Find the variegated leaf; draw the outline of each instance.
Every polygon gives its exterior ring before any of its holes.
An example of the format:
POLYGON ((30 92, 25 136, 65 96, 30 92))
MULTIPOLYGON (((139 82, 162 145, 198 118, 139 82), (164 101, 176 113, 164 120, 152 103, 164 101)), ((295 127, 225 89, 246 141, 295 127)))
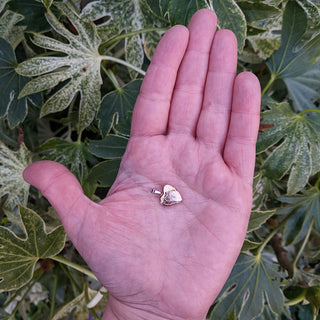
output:
POLYGON ((297 1, 307 14, 309 19, 311 20, 313 24, 319 26, 320 24, 320 7, 308 0, 297 0, 297 1))
POLYGON ((9 0, 0 0, 0 12, 3 10, 6 4, 9 0))
POLYGON ((242 52, 245 43, 247 28, 246 20, 243 13, 237 4, 234 0, 209 0, 211 6, 216 13, 218 18, 218 23, 220 27, 224 29, 228 29, 232 30, 235 34, 237 38, 238 42, 238 48, 239 52, 242 52))
POLYGON ((48 258, 56 255, 64 248, 65 242, 65 233, 62 226, 57 227, 48 234, 45 229, 45 224, 41 217, 35 212, 27 208, 20 207, 20 213, 25 235, 23 238, 19 237, 8 228, 0 226, 0 292, 4 291, 16 290, 20 288, 30 281, 33 275, 36 263, 40 259, 48 258))
POLYGON ((24 170, 31 162, 31 154, 23 143, 18 151, 13 151, 4 145, 5 144, 0 143, 0 198, 6 197, 3 205, 6 209, 10 210, 14 210, 18 204, 26 205, 29 193, 29 185, 24 180, 22 174, 24 170))
POLYGON ((39 77, 29 82, 21 92, 20 97, 45 90, 53 87, 64 81, 69 80, 63 87, 49 98, 43 106, 41 112, 41 117, 51 113, 61 111, 68 107, 79 91, 81 97, 79 115, 79 129, 82 130, 90 124, 94 117, 96 112, 100 105, 100 87, 102 83, 100 72, 100 67, 101 57, 98 51, 100 39, 97 33, 95 25, 88 19, 82 20, 68 5, 61 3, 55 3, 68 18, 77 31, 77 35, 73 34, 60 23, 49 9, 46 16, 49 23, 55 31, 68 40, 67 44, 58 40, 39 34, 34 34, 33 42, 40 47, 65 53, 67 56, 59 57, 36 57, 20 64, 16 69, 19 74, 39 77))
MULTIPOLYGON (((265 60, 271 56, 273 52, 279 48, 281 44, 281 37, 280 33, 282 24, 282 16, 281 11, 275 8, 275 10, 270 9, 270 16, 273 12, 274 15, 261 20, 251 21, 250 25, 254 28, 261 28, 262 32, 254 33, 252 34, 248 33, 247 39, 250 43, 256 55, 265 60)), ((260 17, 257 13, 256 18, 260 17)), ((269 7, 274 8, 273 5, 269 7)), ((251 4, 254 6, 257 4, 251 4)), ((250 33, 250 26, 249 30, 250 33)))
MULTIPOLYGON (((82 17, 86 18, 89 17, 94 20, 97 20, 103 18, 109 18, 104 22, 98 25, 98 31, 103 43, 109 40, 122 32, 128 33, 149 27, 156 27, 167 26, 168 22, 162 20, 152 12, 145 0, 116 0, 112 1, 104 0, 98 0, 89 3, 82 11, 82 17)), ((139 34, 126 39, 125 48, 126 57, 127 61, 135 66, 140 68, 143 62, 143 46, 147 47, 148 56, 151 57, 154 49, 154 44, 148 47, 149 42, 142 43, 142 39, 145 40, 139 34)), ((163 31, 153 31, 157 34, 159 39, 162 32, 163 31)), ((135 76, 135 72, 131 72, 131 76, 135 76)))
POLYGON ((97 293, 98 292, 89 288, 88 288, 87 292, 85 291, 84 291, 78 296, 71 301, 66 304, 56 313, 52 319, 53 320, 59 320, 63 318, 71 316, 71 312, 73 312, 78 317, 80 313, 82 315, 78 318, 84 319, 88 319, 89 315, 89 312, 87 306, 87 300, 90 300, 94 298, 97 293))
POLYGON ((9 10, 6 10, 0 18, 0 34, 2 38, 9 42, 14 49, 15 49, 20 42, 21 42, 24 37, 24 33, 25 27, 20 25, 16 24, 25 18, 21 15, 16 13, 9 10))

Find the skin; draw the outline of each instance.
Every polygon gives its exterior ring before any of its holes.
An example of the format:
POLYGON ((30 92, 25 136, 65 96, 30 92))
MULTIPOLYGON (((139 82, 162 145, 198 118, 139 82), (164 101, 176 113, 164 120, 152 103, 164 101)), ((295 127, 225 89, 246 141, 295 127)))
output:
POLYGON ((229 30, 216 31, 217 21, 215 14, 205 8, 193 15, 188 28, 176 26, 167 31, 160 42, 149 67, 134 109, 131 137, 122 160, 118 176, 107 197, 99 203, 94 203, 84 195, 76 178, 63 166, 54 162, 42 161, 31 164, 23 173, 26 181, 38 188, 56 209, 71 240, 103 286, 108 289, 110 297, 103 319, 149 319, 205 319, 208 309, 221 290, 239 254, 246 232, 252 201, 252 185, 255 157, 255 146, 259 123, 260 99, 260 83, 253 74, 246 72, 236 75, 237 57, 237 45, 235 35, 229 30), (154 188, 160 191, 165 184, 172 184, 183 196, 183 202, 166 208, 159 203, 159 196, 150 192, 154 188))

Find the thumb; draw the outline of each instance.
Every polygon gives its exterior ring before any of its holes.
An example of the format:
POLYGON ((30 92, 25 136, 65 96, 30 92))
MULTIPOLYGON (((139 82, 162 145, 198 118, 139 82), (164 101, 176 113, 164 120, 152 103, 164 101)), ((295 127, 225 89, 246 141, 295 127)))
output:
POLYGON ((23 173, 24 180, 40 190, 41 192, 48 200, 58 213, 65 229, 72 242, 76 245, 77 240, 82 228, 86 225, 84 221, 86 217, 86 213, 94 203, 84 195, 80 184, 73 174, 65 167, 58 163, 51 161, 39 161, 28 166, 23 173))

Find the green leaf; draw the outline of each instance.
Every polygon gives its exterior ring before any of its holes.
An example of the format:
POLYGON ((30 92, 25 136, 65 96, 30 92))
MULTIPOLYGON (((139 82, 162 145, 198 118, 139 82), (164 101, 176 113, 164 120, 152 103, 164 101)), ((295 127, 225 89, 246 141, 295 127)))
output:
POLYGON ((60 57, 36 57, 20 64, 16 69, 19 74, 31 76, 40 76, 27 84, 21 92, 20 97, 33 93, 42 91, 53 87, 64 81, 69 80, 62 88, 49 98, 43 106, 41 112, 41 117, 51 113, 61 111, 68 107, 79 91, 81 96, 79 115, 79 127, 81 131, 91 123, 100 105, 100 87, 102 83, 100 72, 100 67, 101 57, 98 51, 100 40, 97 34, 95 25, 89 20, 82 20, 67 4, 55 3, 68 18, 77 31, 76 35, 67 30, 57 19, 49 9, 46 15, 47 20, 55 31, 68 40, 68 44, 59 41, 39 34, 34 34, 33 42, 37 45, 46 49, 54 50, 65 53, 68 56, 60 57))
MULTIPOLYGON (((45 17, 46 8, 41 1, 33 0, 12 0, 8 2, 7 8, 12 11, 20 14, 24 16, 24 20, 19 23, 21 25, 26 26, 26 31, 33 32, 42 32, 49 31, 51 28, 47 21, 45 17)), ((53 12, 57 13, 57 9, 53 12)))
POLYGON ((239 52, 242 52, 245 42, 246 37, 247 27, 245 16, 237 4, 234 0, 210 0, 209 2, 216 13, 218 18, 218 24, 220 28, 224 29, 228 29, 232 30, 235 34, 237 38, 238 42, 238 48, 239 52))
POLYGON ((172 25, 180 24, 187 25, 193 14, 198 10, 202 8, 208 8, 207 4, 205 0, 160 0, 159 3, 161 11, 162 16, 166 16, 172 25))
POLYGON ((211 315, 211 319, 225 319, 235 309, 237 315, 239 320, 256 319, 263 311, 265 302, 275 314, 280 315, 284 312, 284 298, 280 286, 280 278, 282 275, 278 270, 278 265, 272 262, 269 258, 262 256, 253 256, 241 253, 219 297, 211 315))
POLYGON ((272 106, 270 110, 266 111, 261 114, 263 124, 271 125, 272 127, 264 130, 259 134, 257 144, 257 154, 265 151, 272 146, 276 146, 262 165, 266 172, 266 176, 272 179, 281 179, 285 174, 289 174, 287 186, 287 193, 292 194, 301 190, 307 183, 310 176, 316 173, 320 170, 320 137, 319 132, 320 114, 308 114, 300 115, 293 112, 288 103, 280 103, 272 106))
POLYGON ((17 62, 14 51, 9 43, 3 39, 0 38, 0 90, 1 94, 0 105, 0 117, 6 116, 8 120, 10 128, 12 128, 16 126, 26 118, 27 112, 27 98, 19 99, 18 100, 18 96, 22 88, 27 82, 28 78, 20 76, 16 73, 15 69, 17 62))
POLYGON ((103 97, 101 104, 100 109, 97 115, 97 119, 99 120, 99 126, 101 131, 104 136, 109 133, 112 127, 113 123, 117 123, 126 121, 128 111, 132 111, 136 100, 139 93, 142 80, 135 80, 130 82, 121 88, 117 90, 110 92, 103 97))
POLYGON ((53 0, 42 0, 42 2, 47 9, 50 8, 51 4, 52 6, 53 0))
POLYGON ((263 224, 275 214, 275 210, 269 210, 267 211, 252 211, 251 214, 250 218, 247 232, 250 232, 259 229, 261 226, 263 224))
POLYGON ((117 159, 113 160, 109 160, 103 161, 94 166, 90 171, 84 184, 84 188, 85 194, 91 197, 95 191, 98 186, 104 188, 110 187, 116 179, 120 165, 120 160, 117 159))
POLYGON ((307 15, 303 9, 294 1, 288 1, 284 12, 281 41, 281 46, 271 57, 267 62, 268 67, 274 76, 284 79, 301 75, 311 68, 312 66, 317 60, 320 53, 320 34, 311 39, 308 43, 301 48, 296 47, 307 29, 307 15))
POLYGON ((31 162, 31 154, 23 143, 18 151, 13 151, 0 142, 0 168, 1 166, 0 175, 0 198, 6 197, 3 207, 9 210, 14 210, 18 204, 26 205, 28 199, 29 191, 30 186, 24 180, 22 174, 24 170, 31 162))
POLYGON ((279 197, 279 201, 287 204, 287 206, 278 210, 277 213, 280 214, 286 214, 294 213, 289 219, 284 229, 283 236, 285 245, 289 245, 300 241, 305 238, 312 219, 314 216, 315 222, 314 228, 320 233, 320 218, 319 214, 320 206, 320 196, 319 191, 315 188, 310 188, 312 189, 302 191, 302 194, 299 194, 288 197, 279 197))
POLYGON ((243 12, 246 18, 247 23, 250 24, 257 21, 266 19, 271 18, 276 15, 280 14, 282 12, 277 7, 262 3, 254 3, 246 1, 239 1, 237 3, 240 8, 243 12))
POLYGON ((117 135, 119 135, 124 136, 129 138, 130 136, 131 128, 132 116, 133 112, 129 111, 127 114, 127 117, 125 121, 114 125, 114 130, 117 135))
POLYGON ((81 183, 87 174, 87 169, 86 162, 91 156, 85 144, 81 142, 74 142, 66 141, 62 139, 58 138, 53 138, 48 140, 40 147, 40 151, 45 152, 45 159, 55 161, 60 163, 69 168, 72 173, 77 177, 81 183))
POLYGON ((101 158, 108 159, 117 159, 121 158, 125 151, 128 141, 128 139, 120 136, 112 135, 107 135, 104 139, 100 140, 91 140, 89 143, 88 150, 94 155, 101 158))
POLYGON ((252 241, 248 239, 245 239, 243 245, 241 249, 241 252, 249 251, 258 247, 261 243, 252 241))
POLYGON ((36 264, 38 260, 48 258, 57 254, 64 248, 65 242, 65 233, 61 225, 49 233, 46 233, 44 221, 34 211, 20 206, 20 214, 24 227, 25 235, 24 239, 19 237, 7 228, 0 226, 0 277, 2 281, 0 283, 0 290, 3 291, 17 290, 23 286, 31 280, 36 264))
POLYGON ((310 108, 316 108, 315 101, 320 98, 320 60, 314 64, 310 70, 300 76, 283 79, 287 87, 289 95, 293 102, 294 108, 299 111, 301 111, 310 108))
POLYGON ((11 44, 11 46, 15 49, 18 45, 24 38, 24 32, 25 28, 26 27, 17 25, 18 22, 24 19, 25 18, 21 15, 16 13, 9 10, 7 10, 1 15, 0 20, 0 33, 1 37, 11 44))

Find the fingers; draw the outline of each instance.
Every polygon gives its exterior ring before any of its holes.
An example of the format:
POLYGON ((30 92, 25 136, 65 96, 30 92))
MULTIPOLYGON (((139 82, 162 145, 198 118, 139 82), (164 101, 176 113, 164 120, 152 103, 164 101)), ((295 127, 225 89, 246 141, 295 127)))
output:
POLYGON ((32 164, 25 169, 23 176, 26 181, 40 190, 41 192, 48 200, 58 213, 65 229, 72 241, 76 244, 78 236, 79 235, 89 206, 91 205, 91 201, 83 194, 82 189, 78 181, 70 171, 60 164, 50 161, 40 161, 32 164))
POLYGON ((197 139, 202 142, 211 144, 218 152, 222 152, 227 134, 228 130, 230 113, 232 101, 233 86, 236 73, 237 63, 237 41, 235 36, 230 30, 221 30, 216 33, 212 47, 209 64, 203 104, 197 127, 197 139))
POLYGON ((168 117, 173 90, 175 83, 178 70, 187 46, 189 34, 187 28, 180 26, 176 26, 167 31, 159 43, 153 56, 152 60, 145 77, 134 109, 131 130, 131 136, 148 135, 155 135, 164 134, 167 129, 168 117))
POLYGON ((217 25, 217 18, 214 12, 207 9, 203 9, 196 12, 193 16, 188 26, 189 32, 189 41, 187 49, 180 67, 174 91, 170 113, 168 133, 189 134, 195 135, 195 130, 201 108, 205 83, 207 74, 210 51, 217 25))
POLYGON ((229 128, 223 156, 227 165, 241 177, 251 184, 252 180, 255 162, 255 150, 260 118, 260 107, 261 91, 259 82, 255 75, 249 72, 245 72, 238 75, 235 80, 231 116, 229 128))

